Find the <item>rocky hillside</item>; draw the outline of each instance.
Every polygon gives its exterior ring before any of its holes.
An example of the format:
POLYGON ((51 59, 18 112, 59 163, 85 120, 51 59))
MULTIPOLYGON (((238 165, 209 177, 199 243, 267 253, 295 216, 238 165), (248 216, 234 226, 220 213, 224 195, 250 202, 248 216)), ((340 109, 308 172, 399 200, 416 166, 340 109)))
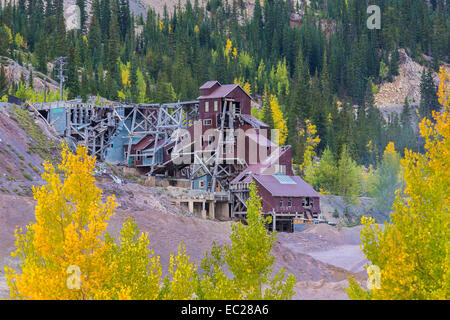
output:
MULTIPOLYGON (((130 9, 132 13, 138 16, 142 14, 145 18, 148 8, 153 8, 158 14, 162 15, 164 11, 164 5, 166 5, 169 12, 173 11, 174 6, 180 3, 183 7, 188 0, 130 0, 130 9)), ((64 5, 67 6, 74 5, 76 2, 76 0, 64 0, 64 5)), ((92 0, 87 0, 86 5, 87 11, 89 12, 92 5, 92 0)), ((199 5, 206 5, 207 0, 199 0, 199 5)), ((190 2, 193 3, 193 1, 190 2)))
MULTIPOLYGON (((382 108, 396 106, 402 107, 406 96, 412 105, 420 103, 420 89, 421 75, 424 68, 423 66, 416 62, 406 53, 404 49, 400 49, 399 52, 400 59, 399 70, 399 75, 394 78, 393 82, 386 82, 379 86, 379 91, 374 97, 376 106, 382 108)), ((434 79, 437 86, 439 83, 439 79, 437 73, 434 73, 434 79)), ((450 70, 450 64, 443 64, 448 73, 450 70)))
POLYGON ((40 175, 43 170, 42 163, 44 159, 58 161, 59 143, 55 140, 50 140, 41 128, 45 125, 34 119, 32 115, 26 111, 18 107, 3 103, 0 107, 0 193, 19 195, 32 195, 31 186, 41 183, 40 175))
MULTIPOLYGON (((0 63, 4 68, 6 77, 10 85, 13 84, 18 84, 22 78, 28 83, 30 75, 30 70, 25 67, 20 65, 15 61, 7 57, 0 56, 0 63)), ((33 87, 38 91, 46 89, 54 91, 59 89, 59 84, 54 80, 48 76, 37 71, 33 71, 33 87)))

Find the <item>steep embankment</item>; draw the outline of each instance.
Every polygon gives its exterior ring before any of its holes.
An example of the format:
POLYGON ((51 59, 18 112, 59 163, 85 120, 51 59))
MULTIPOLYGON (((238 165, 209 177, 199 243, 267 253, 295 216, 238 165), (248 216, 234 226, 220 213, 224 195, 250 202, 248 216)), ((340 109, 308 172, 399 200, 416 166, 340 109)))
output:
POLYGON ((43 170, 42 164, 44 159, 55 161, 59 160, 59 141, 50 139, 44 132, 50 133, 50 129, 45 126, 42 120, 36 119, 27 111, 14 105, 3 103, 0 106, 0 193, 7 193, 21 195, 31 195, 31 186, 42 182, 40 175, 43 170))

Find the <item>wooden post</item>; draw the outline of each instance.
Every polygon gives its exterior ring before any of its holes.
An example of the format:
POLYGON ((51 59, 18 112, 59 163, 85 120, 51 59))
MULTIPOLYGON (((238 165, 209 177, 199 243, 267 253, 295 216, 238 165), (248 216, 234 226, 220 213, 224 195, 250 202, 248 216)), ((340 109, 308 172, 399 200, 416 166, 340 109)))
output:
POLYGON ((130 161, 131 146, 133 141, 134 129, 136 118, 136 107, 134 107, 133 110, 133 115, 131 127, 131 131, 130 135, 129 142, 127 150, 128 154, 127 155, 127 165, 130 166, 130 161))
POLYGON ((273 225, 272 232, 276 231, 276 214, 273 210, 272 214, 273 218, 273 225))
POLYGON ((215 160, 215 164, 212 179, 212 183, 211 192, 215 192, 218 168, 220 160, 220 154, 221 156, 223 145, 222 147, 223 139, 223 132, 225 120, 226 113, 226 109, 228 104, 228 100, 225 100, 223 109, 222 114, 220 131, 219 132, 219 136, 216 149, 215 160))

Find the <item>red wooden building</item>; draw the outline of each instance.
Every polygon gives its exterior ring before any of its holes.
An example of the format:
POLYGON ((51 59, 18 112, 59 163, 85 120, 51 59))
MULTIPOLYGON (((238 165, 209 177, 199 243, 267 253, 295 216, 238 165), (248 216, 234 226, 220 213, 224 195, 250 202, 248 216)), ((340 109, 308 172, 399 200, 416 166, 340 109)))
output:
POLYGON ((292 150, 290 146, 279 147, 271 141, 270 127, 251 115, 251 96, 237 84, 222 85, 216 81, 209 81, 200 87, 201 94, 198 98, 198 118, 187 130, 191 138, 186 144, 180 143, 184 138, 171 141, 156 140, 150 136, 143 138, 132 146, 131 153, 140 155, 134 158, 135 166, 145 166, 153 162, 160 164, 155 170, 159 168, 169 176, 175 176, 182 172, 187 173, 190 166, 189 177, 193 189, 201 189, 213 193, 222 199, 225 192, 228 199, 227 206, 229 210, 221 210, 221 218, 233 218, 246 219, 246 201, 249 195, 249 183, 254 181, 263 200, 263 213, 273 217, 273 223, 269 228, 281 231, 292 231, 294 218, 312 221, 320 216, 320 195, 310 186, 292 171, 292 150), (177 165, 174 160, 181 150, 182 155, 188 155, 191 165, 177 165), (159 153, 152 153, 155 143, 159 153), (147 154, 155 154, 155 159, 149 158, 147 154), (177 153, 171 152, 182 145, 182 149, 177 149, 177 153), (158 149, 161 143, 165 144, 163 148, 158 149))

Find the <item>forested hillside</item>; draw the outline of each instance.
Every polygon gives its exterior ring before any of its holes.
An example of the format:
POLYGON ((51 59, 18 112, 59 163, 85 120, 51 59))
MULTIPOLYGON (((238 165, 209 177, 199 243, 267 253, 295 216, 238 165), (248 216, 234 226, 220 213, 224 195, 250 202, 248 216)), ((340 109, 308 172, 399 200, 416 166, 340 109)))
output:
MULTIPOLYGON (((83 1, 75 1, 81 8, 82 30, 65 31, 63 0, 17 0, 15 5, 8 3, 0 9, 0 55, 9 57, 30 69, 54 76, 52 63, 57 56, 68 56, 67 87, 68 98, 97 95, 113 100, 126 100, 132 102, 164 102, 193 99, 199 95, 198 87, 205 81, 214 79, 224 83, 240 82, 262 105, 261 109, 254 108, 255 115, 281 131, 282 142, 293 145, 296 163, 303 163, 307 141, 305 133, 307 120, 315 125, 320 141, 316 149, 319 156, 328 148, 337 162, 345 152, 360 165, 379 165, 388 142, 393 141, 400 152, 406 147, 421 151, 423 143, 418 137, 415 122, 440 107, 436 97, 437 89, 432 77, 441 63, 449 61, 450 43, 449 3, 444 0, 375 0, 370 3, 380 5, 382 15, 381 29, 368 30, 366 21, 368 17, 366 0, 311 0, 308 7, 303 1, 296 2, 276 0, 255 1, 253 13, 247 16, 247 1, 210 0, 204 8, 198 1, 187 1, 185 7, 165 9, 163 16, 150 9, 146 17, 132 15, 129 0, 92 0, 92 12, 88 13, 83 1), (374 104, 373 96, 381 83, 393 80, 398 73, 400 47, 416 61, 426 66, 421 85, 420 117, 416 116, 407 99, 400 117, 395 115, 386 121, 374 104)), ((21 83, 8 86, 3 70, 0 74, 1 95, 8 92, 26 99, 32 94, 32 82, 23 77, 21 83)))

